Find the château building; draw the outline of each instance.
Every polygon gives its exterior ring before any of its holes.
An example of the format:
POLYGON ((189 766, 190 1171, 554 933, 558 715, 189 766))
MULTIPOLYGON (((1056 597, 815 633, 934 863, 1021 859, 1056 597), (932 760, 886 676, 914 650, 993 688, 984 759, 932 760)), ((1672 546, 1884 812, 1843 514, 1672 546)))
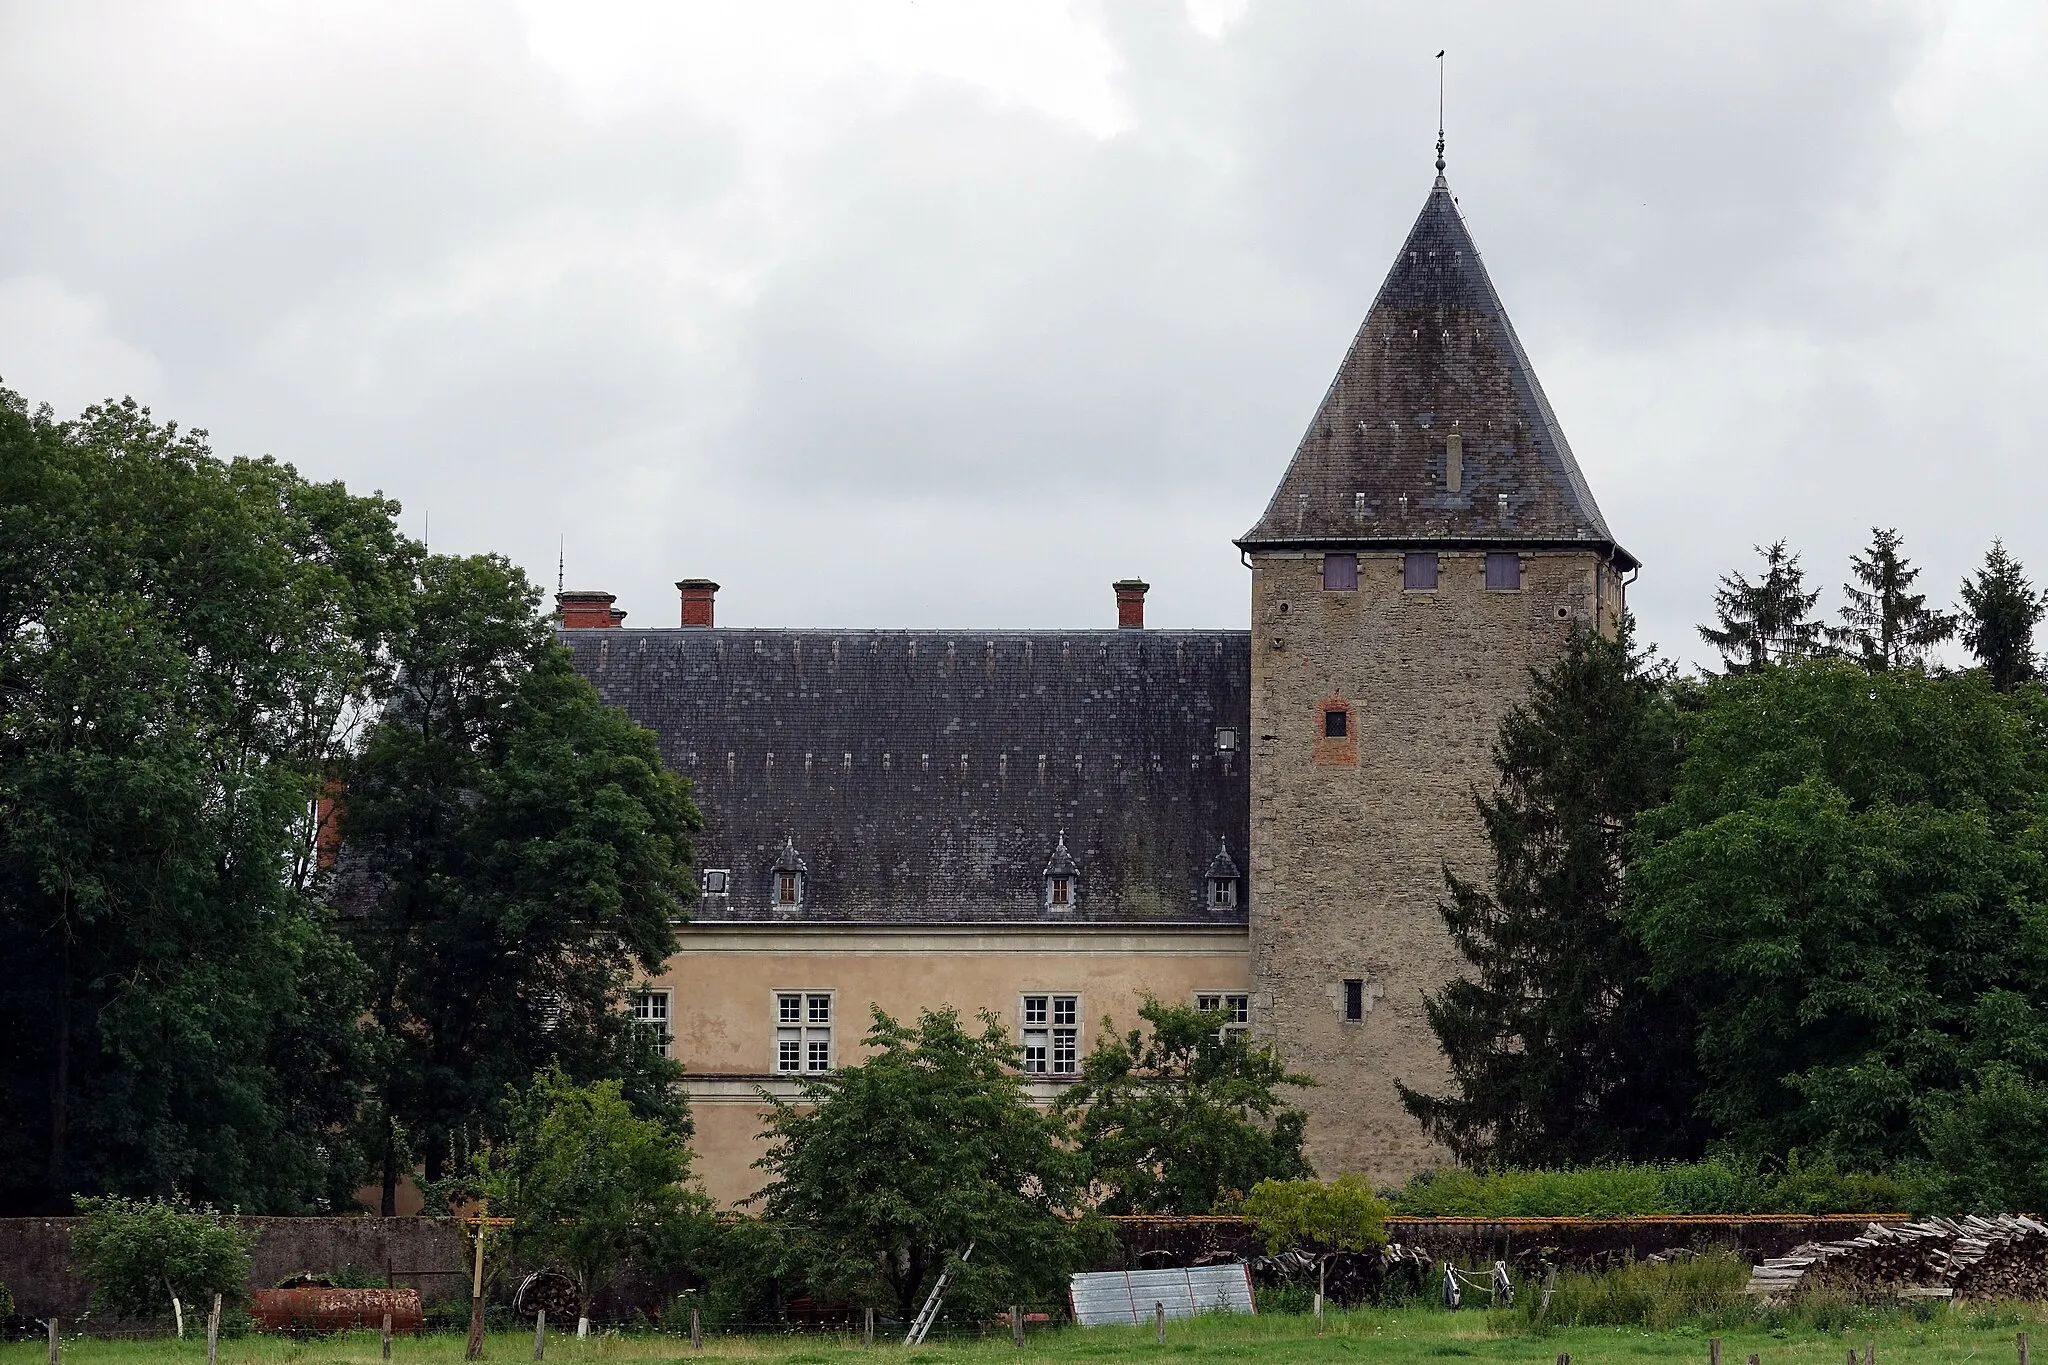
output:
POLYGON ((1235 547, 1252 568, 1246 629, 1147 630, 1144 582, 1115 583, 1116 625, 1063 631, 784 630, 715 624, 715 582, 684 580, 677 627, 629 628, 609 593, 562 593, 561 636, 601 695, 659 734, 664 761, 691 782, 707 824, 697 844, 700 889, 667 971, 635 998, 686 1068, 705 1186, 727 1204, 757 1189, 762 1094, 794 1095, 799 1077, 855 1060, 873 1007, 906 1019, 927 1005, 991 1011, 1013 1029, 1036 1097, 1053 1098, 1104 1025, 1131 1028, 1146 996, 1222 1009, 1320 1084, 1301 1095, 1315 1168, 1393 1182, 1443 1157, 1400 1104, 1395 1085, 1441 1086, 1444 1066, 1422 1006, 1461 965, 1437 911, 1445 868, 1484 878, 1490 866, 1472 796, 1492 783, 1489 753, 1499 722, 1575 626, 1613 627, 1636 564, 1609 531, 1463 223, 1439 162, 1436 182, 1266 509, 1235 547))

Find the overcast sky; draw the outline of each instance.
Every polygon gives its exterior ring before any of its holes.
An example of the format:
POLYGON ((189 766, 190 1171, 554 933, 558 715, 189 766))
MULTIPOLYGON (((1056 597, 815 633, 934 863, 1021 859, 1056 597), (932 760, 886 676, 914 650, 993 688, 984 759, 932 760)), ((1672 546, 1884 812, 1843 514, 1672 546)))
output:
POLYGON ((1652 640, 1691 660, 1717 575, 1784 536, 1830 592, 1873 525, 1897 526, 1942 602, 1995 536, 2048 576, 2041 394, 2048 389, 2048 5, 1745 2, 1416 4, 1218 0, 1063 6, 1053 0, 782 3, 40 3, 0 2, 0 380, 65 412, 126 392, 236 453, 266 453, 399 499, 436 550, 501 550, 552 589, 559 539, 572 585, 616 591, 633 624, 674 625, 677 577, 718 578, 721 625, 1091 627, 1113 623, 1112 578, 1147 577, 1156 626, 1243 626, 1249 579, 1229 541, 1256 520, 1431 184, 1438 48, 1448 48, 1450 183, 1612 528, 1645 566, 1630 598, 1652 640))

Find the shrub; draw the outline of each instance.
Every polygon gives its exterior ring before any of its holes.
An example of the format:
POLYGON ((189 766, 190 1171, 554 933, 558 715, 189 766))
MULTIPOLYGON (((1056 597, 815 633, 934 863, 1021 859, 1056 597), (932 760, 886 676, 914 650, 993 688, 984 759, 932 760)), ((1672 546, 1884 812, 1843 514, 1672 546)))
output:
POLYGON ((1513 1307, 1499 1312, 1504 1325, 1573 1327, 1596 1326, 1635 1327, 1663 1330, 1684 1323, 1735 1322, 1747 1317, 1750 1306, 1742 1293, 1751 1273, 1747 1261, 1735 1252, 1717 1251, 1705 1255, 1658 1263, 1631 1263, 1601 1273, 1563 1272, 1558 1275, 1547 1311, 1535 1283, 1525 1283, 1513 1307))
POLYGON ((1378 1248, 1387 1242, 1383 1224, 1388 1208, 1359 1175, 1347 1173, 1328 1185, 1314 1180, 1264 1180, 1257 1183, 1244 1201, 1244 1212, 1253 1219, 1270 1252, 1299 1248, 1321 1251, 1364 1251, 1378 1248))
POLYGON ((1888 1213, 1918 1209, 1923 1203, 1913 1182, 1897 1175, 1845 1171, 1827 1158, 1806 1163, 1795 1157, 1777 1171, 1732 1157, 1677 1164, 1615 1164, 1559 1170, 1510 1169, 1482 1172, 1456 1168, 1423 1173, 1411 1179, 1392 1199, 1393 1212, 1409 1216, 1532 1217, 1557 1216, 1617 1217, 1683 1214, 1749 1214, 1888 1213))
POLYGON ((198 1306, 206 1296, 218 1293, 231 1300, 239 1298, 251 1266, 250 1238, 226 1218, 205 1207, 160 1200, 131 1200, 112 1196, 76 1200, 84 1219, 71 1238, 74 1264, 92 1284, 92 1308, 120 1316, 153 1319, 174 1316, 182 1334, 184 1301, 198 1306))

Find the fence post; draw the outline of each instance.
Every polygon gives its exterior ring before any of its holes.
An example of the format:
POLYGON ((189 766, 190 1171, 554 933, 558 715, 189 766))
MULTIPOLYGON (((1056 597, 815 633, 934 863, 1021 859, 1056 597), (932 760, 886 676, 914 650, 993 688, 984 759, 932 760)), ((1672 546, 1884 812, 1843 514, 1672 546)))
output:
POLYGON ((1163 1302, 1155 1302, 1155 1317, 1157 1340, 1159 1344, 1164 1345, 1166 1340, 1165 1317, 1163 1302))
MULTIPOLYGON (((2019 1365, 2030 1365, 2029 1339, 2028 1333, 2023 1331, 2018 1334, 2017 1341, 2019 1365)), ((55 1337, 53 1328, 51 1362, 55 1365, 56 1358, 55 1337)))
POLYGON ((1875 1365, 1875 1352, 1874 1339, 1868 1339, 1866 1343, 1863 1365, 1875 1365))
POLYGON ((1720 1338, 1710 1338, 1709 1345, 1710 1365, 1721 1365, 1722 1345, 1720 1338))
POLYGON ((702 1340, 699 1307, 693 1302, 691 1309, 690 1331, 691 1352, 702 1352, 702 1340))
POLYGON ((1322 1336, 1324 1329, 1324 1303, 1326 1292, 1326 1282, 1328 1258, 1324 1256, 1318 1258, 1318 1285, 1314 1302, 1314 1313, 1317 1335, 1322 1336))
POLYGON ((536 1311, 536 1328, 533 1352, 533 1360, 537 1362, 543 1360, 545 1340, 545 1310, 543 1306, 536 1311))
POLYGON ((222 1294, 216 1293, 213 1297, 213 1302, 207 1325, 207 1357, 208 1365, 218 1365, 218 1345, 220 1321, 222 1305, 222 1294))
MULTIPOLYGON (((60 1365, 60 1322, 54 1315, 48 1322, 48 1365, 60 1365)), ((2024 1343, 2024 1334, 2021 1339, 2024 1343)), ((2022 1350, 2024 1356, 2024 1344, 2022 1350)))
POLYGON ((1753 1352, 1748 1358, 1748 1365, 1761 1365, 1759 1355, 1753 1352))
POLYGON ((1014 1347, 1021 1349, 1025 1345, 1024 1328, 1024 1319, 1021 1306, 1013 1304, 1010 1309, 1010 1314, 1013 1342, 1014 1347))
POLYGON ((487 1225, 481 1215, 477 1221, 469 1337, 465 1352, 465 1360, 472 1361, 479 1360, 483 1352, 484 1306, 483 1293, 484 1243, 487 1225))
POLYGON ((387 1310, 382 1317, 381 1347, 382 1359, 387 1361, 391 1359, 392 1341, 392 1314, 387 1310))
POLYGON ((871 1305, 864 1309, 863 1324, 863 1348, 872 1348, 874 1341, 875 1319, 875 1311, 871 1305))
POLYGON ((1556 1365, 1570 1365, 1571 1358, 1568 1352, 1562 1352, 1557 1355, 1556 1365))

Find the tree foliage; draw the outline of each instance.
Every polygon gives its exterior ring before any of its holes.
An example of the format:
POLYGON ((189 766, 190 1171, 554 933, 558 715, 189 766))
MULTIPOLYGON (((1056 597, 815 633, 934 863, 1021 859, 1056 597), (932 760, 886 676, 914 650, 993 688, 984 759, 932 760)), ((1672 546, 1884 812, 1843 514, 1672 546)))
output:
POLYGON ((1270 1254, 1300 1248, 1324 1252, 1372 1250, 1387 1244, 1384 1221, 1390 1210, 1361 1175, 1347 1172, 1328 1184, 1311 1179, 1267 1179, 1256 1184, 1244 1201, 1244 1213, 1252 1219, 1270 1254))
POLYGON ((1956 618, 1926 606, 1926 595, 1910 592, 1920 573, 1902 553, 1902 539, 1896 530, 1874 528, 1871 546, 1851 560, 1854 582, 1844 585, 1845 604, 1839 611, 1845 625, 1827 630, 1832 644, 1874 671, 1921 665, 1932 647, 1954 636, 1957 626, 1956 618))
POLYGON ((2036 678, 2032 633, 2048 607, 2048 598, 2031 586, 2020 563, 2009 555, 2001 543, 1995 540, 1974 580, 1966 580, 1960 590, 1965 610, 1961 625, 1962 642, 1974 653, 1999 691, 2010 692, 2017 684, 2036 678))
POLYGON ((393 646, 394 669, 377 722, 349 773, 343 798, 345 854, 336 893, 349 938, 369 969, 371 1009, 385 1041, 363 1139, 383 1169, 388 1213, 399 1174, 417 1151, 430 1181, 444 1175, 457 1133, 501 1134, 497 1097, 556 1060, 578 1081, 615 1075, 641 1110, 685 1122, 670 1100, 677 1067, 659 1055, 659 1041, 620 1007, 633 971, 659 973, 673 947, 673 927, 691 893, 689 836, 701 823, 684 783, 662 766, 655 737, 600 701, 538 613, 538 594, 517 568, 494 556, 428 558, 421 568, 411 630, 393 646))
POLYGON ((363 1054, 361 975, 318 902, 312 802, 383 669, 382 645, 402 619, 412 550, 393 528, 394 503, 308 482, 272 459, 218 461, 198 433, 160 422, 132 401, 98 406, 65 423, 0 389, 0 945, 0 1210, 58 1210, 74 1191, 188 1196, 284 1212, 307 1212, 345 1200, 356 1171, 334 1131, 353 1114, 363 1054))
POLYGON ((1107 1019, 1075 1082, 1055 1104, 1059 1113, 1076 1119, 1076 1135, 1102 1212, 1206 1214, 1225 1193, 1245 1191, 1261 1180, 1302 1178, 1313 1174, 1302 1152, 1306 1115, 1281 1103, 1279 1088, 1313 1086, 1311 1077, 1289 1072, 1271 1048, 1253 1044, 1244 1031, 1227 1027, 1227 1015, 1147 1000, 1138 1013, 1150 1028, 1117 1035, 1107 1019))
POLYGON ((217 1293, 232 1302, 240 1298, 252 1264, 250 1241, 234 1223, 206 1208, 165 1200, 133 1200, 110 1196, 80 1198, 78 1207, 83 1216, 71 1239, 73 1265, 92 1285, 92 1308, 117 1316, 149 1320, 176 1319, 181 1329, 184 1304, 196 1307, 217 1293))
POLYGON ((512 1253, 527 1263, 559 1269, 577 1286, 580 1318, 587 1322, 592 1302, 629 1258, 645 1261, 675 1239, 675 1223, 708 1219, 710 1201, 688 1187, 690 1160, 686 1133, 660 1120, 638 1117, 616 1078, 578 1086, 558 1067, 550 1067, 505 1102, 507 1142, 476 1157, 478 1184, 494 1213, 516 1219, 511 1236, 512 1253))
POLYGON ((1819 595, 1818 590, 1806 590, 1798 555, 1788 551, 1782 539, 1768 547, 1755 547, 1765 560, 1765 575, 1754 584, 1737 571, 1724 574, 1714 595, 1718 627, 1698 626, 1701 637, 1721 652, 1729 673, 1758 670, 1768 663, 1788 661, 1813 654, 1823 641, 1824 624, 1808 615, 1819 595))
POLYGON ((950 1009, 922 1012, 914 1025, 904 1025, 877 1009, 865 1040, 865 1060, 803 1081, 801 1098, 777 1102, 764 1134, 771 1145, 759 1164, 772 1178, 759 1197, 767 1219, 787 1236, 792 1260, 813 1287, 883 1307, 907 1322, 944 1269, 957 1272, 947 1296, 948 1311, 971 1319, 1008 1304, 1050 1297, 1064 1288, 1068 1274, 1101 1250, 1105 1235, 1085 1207, 1085 1162, 1068 1141, 1065 1123, 1028 1102, 1017 1049, 995 1016, 984 1013, 975 1033, 950 1009))
POLYGON ((1935 678, 1916 670, 1876 672, 1824 660, 1723 682, 1686 722, 1689 753, 1667 805, 1640 818, 1631 868, 1630 924, 1648 948, 1652 980, 1691 1001, 1700 1021, 1696 1050, 1706 1083, 1700 1109, 1732 1148, 1750 1153, 1825 1152, 1865 1170, 1924 1155, 1926 1127, 2007 1072, 2041 1082, 2048 987, 2048 921, 2043 918, 2047 700, 2029 689, 2001 697, 1980 673, 1935 678))
POLYGON ((1462 1161, 1483 1165, 1551 1165, 1696 1154, 1706 1137, 1692 1111, 1691 1013, 1683 996, 1647 988, 1648 956, 1623 919, 1625 841, 1639 815, 1666 797, 1682 757, 1671 670, 1634 646, 1633 623, 1625 617, 1614 636, 1577 630, 1552 668, 1533 675, 1530 698, 1504 718, 1494 750, 1498 788, 1476 799, 1495 862, 1490 887, 1446 873, 1452 899, 1440 909, 1469 971, 1426 1002, 1427 1017, 1447 1056, 1455 1092, 1434 1097, 1402 1087, 1403 1104, 1462 1161))

